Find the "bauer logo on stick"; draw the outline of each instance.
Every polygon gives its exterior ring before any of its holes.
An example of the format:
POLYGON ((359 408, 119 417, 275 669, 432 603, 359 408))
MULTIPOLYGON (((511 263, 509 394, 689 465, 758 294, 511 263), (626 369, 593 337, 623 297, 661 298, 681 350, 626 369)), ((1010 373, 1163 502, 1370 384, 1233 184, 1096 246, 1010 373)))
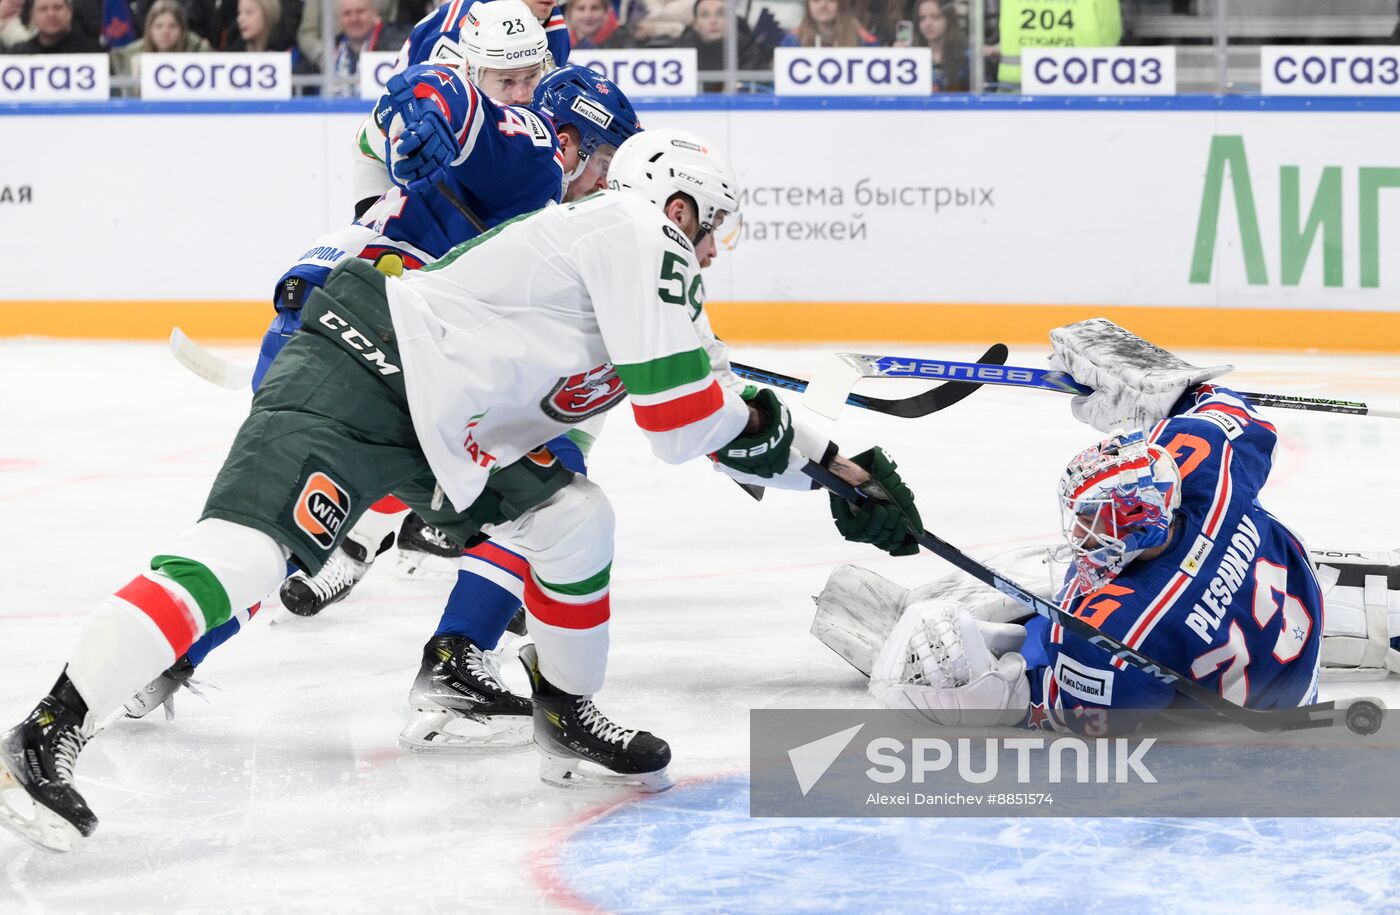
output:
POLYGON ((351 500, 345 490, 323 472, 317 471, 311 474, 296 500, 292 514, 297 526, 323 548, 330 549, 351 508, 351 500))

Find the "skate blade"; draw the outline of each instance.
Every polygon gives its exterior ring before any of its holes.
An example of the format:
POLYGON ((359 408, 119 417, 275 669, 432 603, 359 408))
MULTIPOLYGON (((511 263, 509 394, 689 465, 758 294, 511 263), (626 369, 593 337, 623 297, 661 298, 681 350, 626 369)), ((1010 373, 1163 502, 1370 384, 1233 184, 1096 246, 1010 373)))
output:
POLYGON ((402 576, 422 580, 452 580, 456 578, 458 569, 457 560, 414 551, 398 550, 396 556, 396 570, 402 576))
POLYGON ((488 718, 472 717, 450 709, 421 706, 411 710, 412 719, 399 736, 398 743, 401 748, 419 753, 438 754, 508 753, 527 750, 533 744, 533 722, 531 716, 496 716, 488 718))
POLYGON ((628 790, 644 793, 661 793, 674 786, 674 781, 669 775, 666 768, 646 773, 616 773, 596 767, 584 760, 560 757, 541 750, 540 780, 548 785, 569 790, 628 790))
POLYGON ((0 758, 0 824, 33 847, 49 853, 67 853, 82 836, 74 826, 33 799, 18 779, 13 775, 7 760, 0 758))

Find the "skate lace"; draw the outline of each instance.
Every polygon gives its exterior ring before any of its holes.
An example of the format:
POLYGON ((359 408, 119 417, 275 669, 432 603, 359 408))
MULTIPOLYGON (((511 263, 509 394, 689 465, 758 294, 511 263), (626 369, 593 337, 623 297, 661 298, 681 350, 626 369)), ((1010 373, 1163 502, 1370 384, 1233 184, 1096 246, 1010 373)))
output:
POLYGON ((507 690, 499 679, 500 675, 499 659, 494 652, 487 652, 473 645, 464 653, 464 663, 469 673, 481 683, 502 692, 507 690))
POLYGON ((627 730, 612 722, 599 711, 590 698, 579 698, 576 703, 576 707, 580 721, 592 734, 605 741, 624 744, 631 740, 639 731, 635 730, 627 730))
POLYGON ((55 738, 55 751, 54 768, 61 781, 68 783, 73 782, 73 770, 75 766, 77 757, 87 741, 87 737, 77 728, 64 728, 55 738))
POLYGON ((336 550, 317 575, 308 579, 309 586, 323 599, 327 599, 355 585, 362 573, 357 567, 362 565, 340 550, 336 550))

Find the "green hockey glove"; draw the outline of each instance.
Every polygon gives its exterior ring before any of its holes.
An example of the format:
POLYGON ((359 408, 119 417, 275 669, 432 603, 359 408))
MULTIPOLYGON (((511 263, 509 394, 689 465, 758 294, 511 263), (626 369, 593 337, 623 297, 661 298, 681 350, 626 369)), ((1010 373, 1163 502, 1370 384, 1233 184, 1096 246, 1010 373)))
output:
POLYGON ((770 389, 764 388, 745 400, 759 413, 760 425, 756 432, 741 434, 714 454, 714 458, 721 464, 741 472, 765 478, 781 475, 788 467, 794 433, 790 414, 787 408, 770 389))
POLYGON ((913 555, 920 551, 911 528, 922 530, 922 522, 914 500, 914 494, 896 472, 896 464, 877 446, 849 460, 871 474, 871 481, 879 486, 889 497, 890 502, 870 499, 858 508, 835 494, 830 495, 831 510, 837 529, 847 541, 869 543, 895 556, 913 555))

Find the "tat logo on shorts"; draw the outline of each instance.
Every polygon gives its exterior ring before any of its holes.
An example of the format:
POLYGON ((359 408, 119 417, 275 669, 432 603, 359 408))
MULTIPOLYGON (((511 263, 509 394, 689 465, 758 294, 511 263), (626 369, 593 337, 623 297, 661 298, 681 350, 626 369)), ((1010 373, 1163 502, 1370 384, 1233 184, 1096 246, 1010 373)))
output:
POLYGON ((323 472, 317 471, 311 474, 295 502, 293 517, 298 527, 323 549, 330 549, 338 532, 351 511, 351 501, 345 490, 323 472))
POLYGON ((541 402, 541 408, 550 418, 563 423, 576 423, 613 407, 627 394, 611 362, 600 366, 583 373, 561 379, 555 387, 541 402))

